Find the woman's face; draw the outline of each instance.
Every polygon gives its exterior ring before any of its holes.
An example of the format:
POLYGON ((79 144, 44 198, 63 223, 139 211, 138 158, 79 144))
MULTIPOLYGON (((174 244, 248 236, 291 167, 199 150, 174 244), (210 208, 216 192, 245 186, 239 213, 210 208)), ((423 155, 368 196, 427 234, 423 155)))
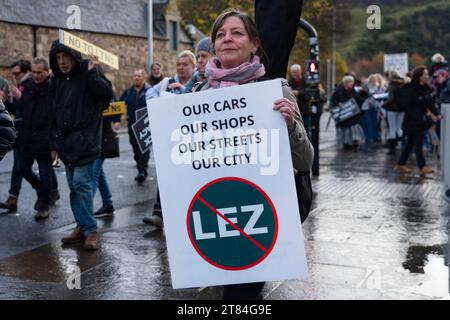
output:
POLYGON ((243 23, 239 17, 231 16, 226 19, 217 33, 214 45, 218 59, 221 63, 224 69, 234 68, 250 60, 252 53, 255 54, 257 50, 257 46, 251 41, 243 23))
POLYGON ((155 64, 154 64, 151 69, 152 75, 157 78, 161 77, 161 67, 159 65, 155 64))
POLYGON ((425 69, 423 72, 421 77, 420 78, 420 84, 423 85, 427 84, 429 79, 429 75, 427 70, 425 69))
POLYGON ((194 70, 194 66, 191 61, 188 57, 181 57, 178 59, 177 66, 177 72, 180 78, 185 79, 190 79, 194 70))
POLYGON ((209 61, 210 59, 211 61, 212 56, 209 52, 203 51, 199 51, 196 57, 197 61, 197 69, 201 74, 205 73, 206 66, 209 61))

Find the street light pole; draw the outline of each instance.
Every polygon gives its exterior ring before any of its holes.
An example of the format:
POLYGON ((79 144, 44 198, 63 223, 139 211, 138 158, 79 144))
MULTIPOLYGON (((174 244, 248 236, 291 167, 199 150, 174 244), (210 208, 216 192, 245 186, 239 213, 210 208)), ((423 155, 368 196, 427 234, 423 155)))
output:
POLYGON ((153 62, 153 0, 148 0, 147 10, 148 22, 148 28, 147 32, 148 36, 148 43, 147 62, 147 71, 150 76, 151 72, 151 66, 153 62))

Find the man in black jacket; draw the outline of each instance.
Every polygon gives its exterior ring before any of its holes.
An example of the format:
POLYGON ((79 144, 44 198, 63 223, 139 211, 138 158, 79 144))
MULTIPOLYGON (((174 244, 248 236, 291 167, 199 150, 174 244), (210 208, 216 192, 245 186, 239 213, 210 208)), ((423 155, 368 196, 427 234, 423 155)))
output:
POLYGON ((60 199, 57 190, 57 181, 52 166, 50 143, 50 128, 52 117, 52 113, 49 108, 48 97, 48 92, 50 84, 50 72, 48 62, 43 58, 35 58, 32 63, 32 78, 26 80, 23 84, 24 88, 20 102, 19 102, 22 115, 22 124, 17 144, 22 158, 20 165, 20 171, 24 177, 36 187, 38 192, 38 200, 35 205, 35 210, 38 211, 35 217, 36 220, 42 220, 48 218, 49 214, 49 205, 51 202, 51 191, 56 189, 54 200, 60 199), (39 167, 39 178, 32 172, 32 165, 36 159, 39 167))
POLYGON ((89 250, 97 250, 100 244, 97 232, 97 225, 93 210, 93 197, 92 186, 94 161, 100 156, 101 146, 102 113, 108 106, 113 97, 111 82, 104 75, 99 65, 100 63, 97 57, 91 55, 89 60, 82 60, 81 55, 77 52, 56 41, 54 41, 50 53, 50 65, 55 77, 51 81, 49 102, 54 114, 52 141, 53 146, 52 157, 55 158, 57 153, 65 165, 67 178, 70 190, 70 198, 71 206, 77 225, 76 229, 68 236, 62 239, 63 244, 71 244, 84 241, 84 249, 89 250))

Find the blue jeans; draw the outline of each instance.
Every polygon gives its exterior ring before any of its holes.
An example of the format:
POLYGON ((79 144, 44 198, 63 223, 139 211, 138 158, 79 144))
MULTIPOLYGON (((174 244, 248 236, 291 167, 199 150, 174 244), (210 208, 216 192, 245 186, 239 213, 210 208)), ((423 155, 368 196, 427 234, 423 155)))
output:
POLYGON ((52 161, 49 153, 48 157, 41 157, 37 158, 33 157, 23 157, 21 161, 21 170, 23 174, 23 177, 29 181, 35 179, 32 175, 35 175, 32 169, 33 164, 36 159, 39 169, 39 178, 37 182, 38 190, 38 199, 42 204, 49 205, 50 201, 50 193, 53 188, 52 184, 54 177, 54 172, 52 168, 52 161))
MULTIPOLYGON (((11 176, 11 181, 9 193, 9 196, 13 198, 18 198, 21 189, 22 181, 24 175, 22 170, 23 166, 22 165, 23 157, 21 153, 14 147, 13 154, 14 158, 14 162, 12 171, 11 176)), ((29 167, 29 172, 25 175, 25 179, 30 183, 34 190, 38 190, 40 182, 39 178, 29 167)))
POLYGON ((92 187, 94 162, 82 166, 71 168, 66 166, 66 174, 68 183, 70 190, 70 202, 74 217, 77 223, 82 229, 84 235, 87 236, 97 230, 97 224, 93 210, 93 196, 92 187))
POLYGON ((113 205, 112 199, 112 195, 110 191, 108 183, 102 167, 103 163, 105 159, 103 158, 99 158, 94 162, 93 173, 92 187, 93 197, 94 199, 98 186, 102 199, 103 205, 113 205))
POLYGON ((363 128, 366 141, 380 141, 380 134, 378 128, 378 111, 375 109, 371 109, 367 110, 363 110, 363 128))

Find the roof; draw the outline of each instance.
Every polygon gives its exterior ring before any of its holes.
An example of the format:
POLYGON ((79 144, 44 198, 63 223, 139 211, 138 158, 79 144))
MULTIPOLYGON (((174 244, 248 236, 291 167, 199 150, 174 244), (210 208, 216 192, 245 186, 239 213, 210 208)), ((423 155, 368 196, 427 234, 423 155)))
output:
MULTIPOLYGON (((77 3, 81 10, 81 31, 141 37, 147 37, 147 0, 78 0, 77 3)), ((37 1, 27 0, 2 0, 0 15, 0 21, 38 26, 67 29, 67 20, 71 16, 72 12, 67 13, 66 10, 75 2, 72 0, 41 0, 37 1)), ((167 38, 166 31, 166 25, 164 15, 169 0, 153 0, 153 16, 154 38, 167 38)), ((189 36, 183 35, 180 38, 181 41, 190 41, 189 36)))

